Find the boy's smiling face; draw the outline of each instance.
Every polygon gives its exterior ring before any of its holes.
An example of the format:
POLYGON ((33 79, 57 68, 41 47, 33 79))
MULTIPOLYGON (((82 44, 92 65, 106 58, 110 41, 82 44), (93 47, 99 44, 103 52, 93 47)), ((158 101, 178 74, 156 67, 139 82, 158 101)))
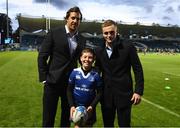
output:
POLYGON ((85 70, 89 70, 91 68, 94 61, 94 57, 92 53, 88 52, 85 52, 85 54, 84 52, 80 58, 81 64, 82 64, 82 68, 85 70))

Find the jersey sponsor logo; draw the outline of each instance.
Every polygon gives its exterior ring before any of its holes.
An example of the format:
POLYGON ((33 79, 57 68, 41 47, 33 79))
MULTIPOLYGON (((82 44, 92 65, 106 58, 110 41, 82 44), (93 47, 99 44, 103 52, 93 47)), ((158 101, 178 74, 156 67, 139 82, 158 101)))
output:
POLYGON ((90 89, 78 87, 75 87, 76 90, 84 91, 89 92, 90 90, 90 89))

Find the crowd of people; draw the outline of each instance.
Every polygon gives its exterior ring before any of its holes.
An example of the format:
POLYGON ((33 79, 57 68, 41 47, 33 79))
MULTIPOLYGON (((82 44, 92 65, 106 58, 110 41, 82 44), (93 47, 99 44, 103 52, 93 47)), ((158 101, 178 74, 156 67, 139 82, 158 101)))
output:
MULTIPOLYGON (((83 125, 84 126, 92 127, 96 120, 96 107, 97 103, 101 103, 101 109, 104 127, 114 127, 115 116, 117 112, 117 118, 119 127, 131 127, 131 111, 132 105, 138 105, 141 101, 141 96, 143 95, 144 85, 143 69, 139 58, 133 43, 127 40, 122 40, 118 35, 118 28, 116 22, 112 20, 105 20, 103 24, 102 23, 103 46, 96 49, 92 49, 85 44, 86 40, 82 35, 77 32, 82 19, 82 14, 79 7, 72 7, 66 12, 65 21, 65 25, 61 28, 51 29, 45 38, 39 49, 38 60, 39 81, 42 82, 44 90, 43 93, 43 100, 42 127, 53 127, 54 125, 58 102, 61 98, 61 110, 60 127, 70 127, 72 115, 76 108, 80 105, 85 106, 88 114, 88 118, 83 125), (134 71, 135 85, 133 82, 131 72, 131 67, 134 71), (82 67, 78 67, 78 60, 82 67)), ((74 127, 81 127, 81 124, 75 124, 74 127)))

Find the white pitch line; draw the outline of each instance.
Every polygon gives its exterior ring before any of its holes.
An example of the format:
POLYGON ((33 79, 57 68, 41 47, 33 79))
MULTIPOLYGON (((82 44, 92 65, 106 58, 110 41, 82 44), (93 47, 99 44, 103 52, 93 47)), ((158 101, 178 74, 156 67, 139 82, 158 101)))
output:
POLYGON ((180 77, 180 75, 178 74, 171 73, 167 72, 162 72, 162 73, 171 75, 180 77))
POLYGON ((177 117, 180 117, 180 115, 166 108, 152 102, 144 98, 142 98, 143 101, 156 107, 168 113, 177 117))

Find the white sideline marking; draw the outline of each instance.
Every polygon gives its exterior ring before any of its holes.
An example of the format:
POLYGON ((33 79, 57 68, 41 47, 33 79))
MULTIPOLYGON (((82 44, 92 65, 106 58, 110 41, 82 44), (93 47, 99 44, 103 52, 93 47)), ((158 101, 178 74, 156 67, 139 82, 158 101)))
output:
POLYGON ((180 75, 178 74, 171 73, 167 72, 162 72, 162 73, 171 75, 180 77, 180 75))
POLYGON ((152 102, 144 98, 142 98, 143 101, 156 107, 168 113, 177 117, 180 117, 180 115, 166 108, 152 102))

